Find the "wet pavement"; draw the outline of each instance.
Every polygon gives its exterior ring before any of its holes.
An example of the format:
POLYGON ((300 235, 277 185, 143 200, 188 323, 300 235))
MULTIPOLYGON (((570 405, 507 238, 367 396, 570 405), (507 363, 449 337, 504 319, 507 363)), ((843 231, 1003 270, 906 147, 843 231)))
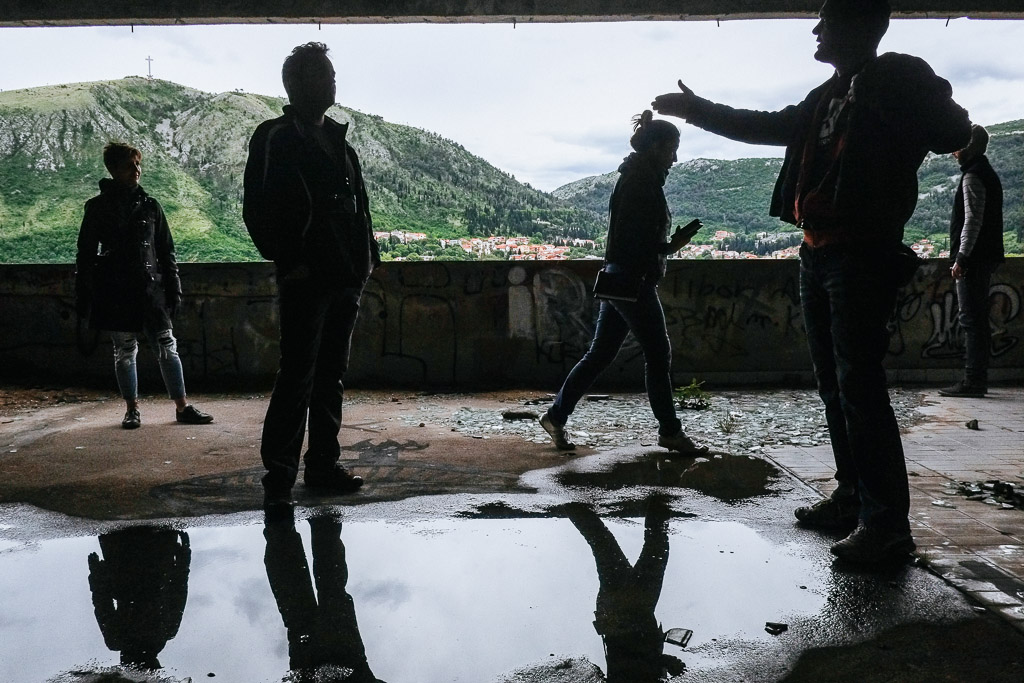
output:
POLYGON ((933 391, 894 391, 911 471, 917 561, 871 573, 834 562, 827 548, 836 538, 792 526, 792 509, 829 489, 828 449, 813 392, 724 392, 713 397, 711 410, 682 412, 688 433, 716 446, 709 458, 674 458, 653 445, 653 422, 642 396, 616 395, 584 403, 573 420, 574 438, 589 445, 568 456, 555 452, 528 413, 543 411, 546 395, 527 392, 462 396, 355 394, 346 413, 346 464, 368 480, 363 492, 317 499, 296 488, 299 504, 292 519, 266 520, 260 508, 258 440, 265 396, 196 397, 218 420, 208 428, 179 426, 160 416, 156 399, 144 405, 142 430, 122 432, 117 400, 84 400, 0 416, 0 682, 239 681, 531 682, 536 681, 1024 681, 1021 563, 1024 512, 965 498, 950 481, 1023 481, 1021 390, 998 389, 986 400, 940 399, 933 391), (693 631, 685 648, 662 640, 670 628, 693 631), (961 426, 978 418, 978 431, 961 426))

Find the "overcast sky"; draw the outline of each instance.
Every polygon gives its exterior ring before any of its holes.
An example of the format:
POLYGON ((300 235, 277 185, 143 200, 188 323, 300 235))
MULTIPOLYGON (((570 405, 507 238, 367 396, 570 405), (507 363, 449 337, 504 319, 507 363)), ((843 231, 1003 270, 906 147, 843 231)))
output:
MULTIPOLYGON (((701 96, 736 106, 773 109, 797 102, 832 71, 815 60, 811 20, 763 20, 722 22, 517 24, 340 25, 206 26, 0 29, 0 90, 148 74, 150 56, 153 76, 211 92, 239 90, 283 96, 279 66, 294 45, 313 40, 328 43, 338 74, 338 103, 395 122, 425 128, 454 140, 520 180, 547 191, 578 178, 614 170, 628 150, 631 116, 648 107, 656 94, 673 90, 679 77, 701 96)), ((935 20, 894 20, 880 49, 919 55, 954 86, 954 97, 983 125, 1024 118, 1024 21, 935 20)), ((781 156, 781 149, 733 143, 680 123, 682 136, 679 159, 781 156)))

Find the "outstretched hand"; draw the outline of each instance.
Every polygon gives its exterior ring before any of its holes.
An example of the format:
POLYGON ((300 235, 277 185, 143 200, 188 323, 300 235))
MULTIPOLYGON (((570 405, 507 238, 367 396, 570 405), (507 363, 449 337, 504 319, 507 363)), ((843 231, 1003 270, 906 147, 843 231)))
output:
POLYGON ((657 96, 652 102, 652 108, 661 115, 666 115, 679 117, 684 119, 689 117, 693 110, 693 107, 698 97, 679 79, 678 84, 681 93, 668 93, 657 96))

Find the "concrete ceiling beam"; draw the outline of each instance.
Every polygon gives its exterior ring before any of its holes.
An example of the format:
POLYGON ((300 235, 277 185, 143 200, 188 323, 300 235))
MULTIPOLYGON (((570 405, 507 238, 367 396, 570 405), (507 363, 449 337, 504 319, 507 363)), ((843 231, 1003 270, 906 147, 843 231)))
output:
MULTIPOLYGON (((729 20, 775 18, 810 18, 816 16, 820 0, 581 0, 73 0, 7 0, 0 5, 0 26, 195 25, 203 24, 344 23, 522 23, 663 20, 729 20)), ((1024 3, 1018 0, 893 0, 895 18, 931 18, 1024 19, 1024 3)))

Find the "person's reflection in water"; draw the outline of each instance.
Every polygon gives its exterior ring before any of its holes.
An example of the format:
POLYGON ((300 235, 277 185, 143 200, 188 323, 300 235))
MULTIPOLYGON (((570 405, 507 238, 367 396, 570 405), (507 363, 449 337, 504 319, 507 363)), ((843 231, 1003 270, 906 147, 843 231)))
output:
POLYGON ((120 652, 120 663, 146 669, 161 669, 157 656, 178 631, 185 607, 191 554, 188 535, 183 531, 138 525, 98 536, 103 559, 95 552, 88 555, 89 581, 96 618, 105 643, 110 650, 120 652))
POLYGON ((341 537, 341 519, 326 515, 309 518, 314 573, 311 578, 301 538, 292 520, 268 519, 264 531, 266 541, 265 564, 270 585, 287 631, 290 665, 293 675, 289 681, 303 681, 359 683, 379 683, 370 669, 357 623, 353 600, 346 590, 348 575, 344 546, 341 537))
POLYGON ((654 614, 661 592, 669 555, 668 526, 670 510, 667 500, 659 495, 647 498, 643 547, 635 565, 631 565, 620 548, 615 538, 591 507, 576 502, 564 506, 567 515, 591 547, 595 559, 599 581, 594 626, 604 641, 607 664, 607 679, 609 683, 655 683, 681 673, 686 667, 679 659, 663 653, 665 635, 654 614))

